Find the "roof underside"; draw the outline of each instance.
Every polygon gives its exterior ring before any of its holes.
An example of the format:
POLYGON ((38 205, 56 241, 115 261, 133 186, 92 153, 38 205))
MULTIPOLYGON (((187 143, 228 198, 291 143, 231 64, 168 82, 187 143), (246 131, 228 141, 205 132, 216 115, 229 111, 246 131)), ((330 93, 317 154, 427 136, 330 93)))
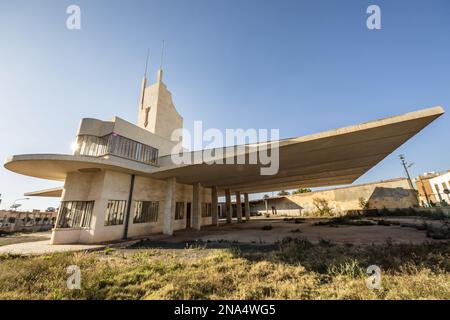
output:
POLYGON ((26 193, 23 195, 27 196, 31 196, 50 197, 61 197, 63 189, 62 187, 57 187, 55 188, 47 189, 31 192, 26 193))
MULTIPOLYGON (((178 182, 187 184, 200 183, 205 187, 217 186, 219 190, 230 189, 234 191, 254 193, 302 187, 315 187, 348 184, 353 182, 438 117, 445 112, 441 107, 435 107, 375 121, 297 138, 281 140, 279 148, 279 172, 274 175, 260 175, 260 165, 216 164, 212 165, 204 164, 162 167, 149 169, 138 165, 131 161, 117 163, 110 159, 103 159, 84 157, 77 160, 71 156, 45 155, 29 155, 13 157, 5 163, 5 167, 16 172, 37 177, 63 179, 66 174, 71 171, 92 169, 125 171, 158 179, 176 177, 178 182)), ((167 161, 167 157, 161 160, 167 161)))
POLYGON ((192 165, 154 173, 152 176, 162 178, 177 176, 177 181, 188 184, 198 182, 207 187, 216 186, 220 189, 228 189, 244 192, 260 192, 303 187, 315 187, 346 184, 350 184, 374 166, 435 119, 443 113, 443 108, 432 108, 400 116, 385 119, 315 135, 285 140, 280 143, 279 154, 279 170, 276 175, 268 176, 260 175, 260 165, 192 165))

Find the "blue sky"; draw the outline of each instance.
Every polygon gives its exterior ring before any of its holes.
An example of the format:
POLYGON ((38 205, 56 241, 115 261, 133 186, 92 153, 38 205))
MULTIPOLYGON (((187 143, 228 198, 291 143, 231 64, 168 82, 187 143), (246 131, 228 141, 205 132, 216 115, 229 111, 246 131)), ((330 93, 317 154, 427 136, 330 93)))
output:
MULTIPOLYGON (((109 1, 53 0, 42 1, 0 0, 0 159, 12 154, 37 153, 69 153, 80 119, 84 117, 107 119, 115 115, 135 122, 139 91, 147 47, 151 48, 150 81, 154 81, 159 61, 159 52, 162 40, 166 42, 165 82, 173 94, 175 105, 184 118, 185 127, 192 128, 194 120, 202 120, 207 128, 280 128, 280 138, 299 136, 437 105, 450 107, 450 1, 373 1, 353 0, 292 1, 222 0, 109 1), (81 7, 81 30, 71 31, 66 28, 66 9, 71 3, 81 7), (382 17, 382 30, 368 30, 366 26, 367 8, 371 4, 380 5, 382 17)), ((403 172, 396 155, 403 153, 414 163, 412 174, 450 169, 449 126, 448 115, 444 115, 357 181, 361 183, 402 176, 403 172)), ((8 207, 25 192, 60 185, 61 183, 17 175, 1 167, 0 172, 0 191, 3 199, 0 208, 8 207)), ((23 208, 28 209, 57 205, 57 199, 36 198, 23 202, 23 208)))

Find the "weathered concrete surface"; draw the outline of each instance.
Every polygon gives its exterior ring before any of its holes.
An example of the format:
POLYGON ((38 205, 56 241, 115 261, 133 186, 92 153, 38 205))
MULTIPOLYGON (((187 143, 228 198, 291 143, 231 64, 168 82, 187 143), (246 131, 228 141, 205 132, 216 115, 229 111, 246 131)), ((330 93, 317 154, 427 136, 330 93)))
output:
POLYGON ((175 130, 183 127, 183 119, 176 109, 170 92, 162 81, 162 70, 159 70, 157 82, 147 87, 144 85, 143 91, 141 95, 142 99, 142 103, 139 107, 138 118, 137 125, 155 134, 168 140, 171 140, 173 130, 175 130))

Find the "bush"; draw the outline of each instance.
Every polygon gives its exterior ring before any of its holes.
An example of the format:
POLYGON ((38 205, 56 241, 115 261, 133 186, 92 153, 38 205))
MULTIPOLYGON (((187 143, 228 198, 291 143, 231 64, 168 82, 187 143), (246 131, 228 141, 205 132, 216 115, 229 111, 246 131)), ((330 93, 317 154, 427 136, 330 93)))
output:
POLYGON ((353 215, 345 215, 347 216, 342 216, 333 218, 327 221, 321 221, 314 224, 316 226, 324 226, 337 227, 340 225, 349 225, 358 226, 371 225, 375 225, 376 223, 375 221, 369 220, 363 220, 361 216, 353 215))
POLYGON ((333 216, 334 214, 332 209, 329 205, 329 204, 328 200, 321 198, 314 198, 313 200, 313 204, 317 210, 318 217, 319 216, 333 216))
POLYGON ((424 224, 427 232, 427 237, 438 240, 446 240, 450 239, 450 229, 448 225, 447 224, 443 224, 443 225, 439 227, 433 226, 430 224, 424 224))

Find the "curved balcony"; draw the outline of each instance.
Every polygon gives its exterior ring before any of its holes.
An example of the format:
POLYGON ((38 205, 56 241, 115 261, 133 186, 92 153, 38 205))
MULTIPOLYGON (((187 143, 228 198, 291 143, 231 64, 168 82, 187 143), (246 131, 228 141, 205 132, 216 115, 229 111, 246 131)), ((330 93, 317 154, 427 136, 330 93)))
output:
POLYGON ((158 166, 158 149, 152 147, 114 133, 113 133, 100 137, 92 135, 78 135, 74 151, 74 155, 101 157, 111 155, 155 166, 158 166))

